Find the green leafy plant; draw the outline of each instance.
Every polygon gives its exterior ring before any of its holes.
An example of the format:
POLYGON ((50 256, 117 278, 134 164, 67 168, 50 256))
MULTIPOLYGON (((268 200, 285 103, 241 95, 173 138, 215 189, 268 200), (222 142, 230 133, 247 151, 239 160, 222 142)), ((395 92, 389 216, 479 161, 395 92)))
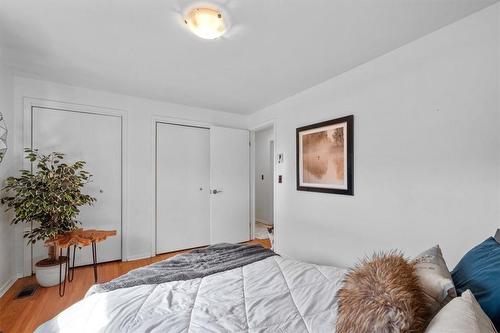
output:
MULTIPOLYGON (((25 158, 32 163, 34 171, 20 170, 21 176, 7 178, 3 191, 6 195, 1 199, 1 203, 7 206, 5 211, 14 210, 15 216, 10 223, 14 224, 34 222, 34 227, 23 235, 28 239, 28 244, 47 239, 77 228, 79 223, 77 217, 80 211, 79 207, 86 205, 91 205, 97 200, 93 197, 82 193, 83 186, 91 181, 92 175, 84 170, 85 162, 79 161, 69 164, 63 162, 65 154, 56 152, 46 155, 39 154, 38 150, 25 149, 25 158)), ((49 254, 51 261, 56 261, 56 252, 54 248, 49 248, 49 254)))

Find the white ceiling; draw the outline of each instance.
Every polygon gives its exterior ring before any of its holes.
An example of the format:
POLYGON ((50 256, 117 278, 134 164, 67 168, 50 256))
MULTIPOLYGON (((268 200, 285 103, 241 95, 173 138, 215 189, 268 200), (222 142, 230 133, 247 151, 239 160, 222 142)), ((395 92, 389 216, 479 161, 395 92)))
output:
POLYGON ((243 114, 251 113, 326 80, 498 1, 496 0, 214 0, 230 17, 232 27, 221 39, 208 41, 197 38, 187 31, 181 13, 195 1, 182 0, 0 0, 0 35, 4 56, 22 75, 143 97, 243 114))

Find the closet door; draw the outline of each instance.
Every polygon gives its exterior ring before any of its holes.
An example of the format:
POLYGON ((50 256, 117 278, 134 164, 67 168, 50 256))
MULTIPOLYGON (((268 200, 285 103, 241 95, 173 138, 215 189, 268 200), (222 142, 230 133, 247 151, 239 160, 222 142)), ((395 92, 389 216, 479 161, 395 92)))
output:
POLYGON ((162 123, 157 123, 156 132, 156 253, 162 253, 207 245, 210 243, 210 205, 209 201, 210 169, 210 129, 162 123))
MULTIPOLYGON (((78 219, 82 223, 81 227, 88 229, 117 230, 117 236, 111 237, 102 242, 98 243, 98 262, 121 260, 122 188, 122 121, 120 116, 115 116, 66 110, 34 107, 32 111, 32 147, 45 154, 55 151, 65 153, 65 161, 72 162, 83 159, 86 163, 85 169, 93 175, 92 181, 85 186, 83 191, 98 199, 93 205, 82 207, 78 219)), ((76 265, 86 265, 92 263, 91 246, 76 250, 76 265)), ((37 244, 34 255, 34 262, 46 256, 47 249, 41 244, 37 244)))
POLYGON ((211 159, 211 182, 212 186, 211 205, 211 244, 222 242, 239 242, 248 241, 250 237, 250 191, 249 132, 245 130, 219 127, 211 127, 210 133, 211 159))

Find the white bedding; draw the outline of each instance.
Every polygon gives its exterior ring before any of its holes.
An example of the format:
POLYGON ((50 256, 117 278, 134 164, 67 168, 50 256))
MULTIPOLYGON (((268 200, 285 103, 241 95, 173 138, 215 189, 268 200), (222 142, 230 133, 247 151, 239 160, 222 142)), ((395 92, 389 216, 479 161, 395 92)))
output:
POLYGON ((341 285, 345 270, 328 266, 320 266, 283 258, 277 255, 242 267, 192 280, 170 282, 157 285, 145 285, 122 289, 88 296, 38 328, 36 332, 227 332, 334 332, 337 303, 335 296, 341 285))

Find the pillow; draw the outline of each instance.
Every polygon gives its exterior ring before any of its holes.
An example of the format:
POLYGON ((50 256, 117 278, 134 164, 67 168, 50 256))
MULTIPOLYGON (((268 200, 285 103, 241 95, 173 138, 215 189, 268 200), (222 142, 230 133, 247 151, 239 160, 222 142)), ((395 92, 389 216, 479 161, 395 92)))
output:
POLYGON ((436 313, 453 298, 457 296, 455 288, 450 271, 448 269, 440 248, 439 245, 433 247, 418 255, 414 260, 417 276, 424 293, 430 309, 434 315, 436 313))
POLYGON ((495 333, 497 332, 491 321, 481 308, 469 289, 462 294, 462 296, 454 299, 443 308, 432 320, 424 333, 495 333))
POLYGON ((428 311, 423 292, 419 284, 414 265, 403 258, 402 254, 391 253, 387 254, 374 254, 371 259, 366 259, 347 273, 343 285, 337 294, 338 302, 338 311, 336 327, 336 333, 391 333, 422 332, 428 320, 428 311))
POLYGON ((500 245, 492 236, 469 251, 460 261, 452 272, 452 277, 458 294, 465 292, 468 288, 473 293, 484 311, 489 317, 498 330, 500 327, 500 245))

